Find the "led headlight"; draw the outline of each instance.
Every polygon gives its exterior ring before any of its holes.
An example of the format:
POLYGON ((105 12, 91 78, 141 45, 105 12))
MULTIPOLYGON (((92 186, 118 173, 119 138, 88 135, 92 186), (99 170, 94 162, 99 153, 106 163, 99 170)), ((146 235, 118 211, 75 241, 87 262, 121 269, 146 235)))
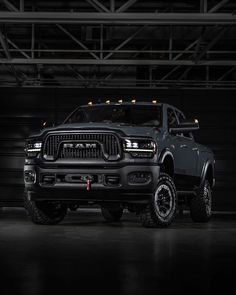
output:
POLYGON ((32 141, 30 140, 26 142, 25 153, 26 151, 26 156, 31 157, 36 157, 41 150, 42 148, 42 142, 40 141, 32 141))
POLYGON ((152 157, 156 150, 156 144, 154 141, 147 139, 125 139, 124 142, 124 151, 127 152, 132 153, 130 154, 134 157, 141 157, 139 158, 146 157, 152 157))

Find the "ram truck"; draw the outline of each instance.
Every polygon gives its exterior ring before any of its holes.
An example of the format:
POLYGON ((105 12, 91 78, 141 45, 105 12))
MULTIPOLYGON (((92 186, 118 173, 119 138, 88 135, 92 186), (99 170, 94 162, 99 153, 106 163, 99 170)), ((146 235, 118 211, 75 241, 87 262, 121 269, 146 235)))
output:
POLYGON ((143 227, 165 227, 171 224, 176 215, 177 209, 185 207, 189 208, 192 219, 197 222, 206 222, 210 219, 212 212, 212 189, 214 185, 214 159, 212 151, 207 147, 195 142, 193 132, 199 128, 198 120, 187 120, 183 112, 173 106, 163 103, 142 102, 136 103, 105 103, 80 106, 67 117, 63 124, 44 129, 38 134, 32 135, 27 139, 25 149, 26 156, 24 170, 25 191, 24 196, 25 208, 32 221, 37 224, 55 224, 63 220, 68 210, 76 210, 79 206, 95 204, 100 206, 102 214, 106 221, 116 222, 121 219, 124 209, 138 213, 143 227))

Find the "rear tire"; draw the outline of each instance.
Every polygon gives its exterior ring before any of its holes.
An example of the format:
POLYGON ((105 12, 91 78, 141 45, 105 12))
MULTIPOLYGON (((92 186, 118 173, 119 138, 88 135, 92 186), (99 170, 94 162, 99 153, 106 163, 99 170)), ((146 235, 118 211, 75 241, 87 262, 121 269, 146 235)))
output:
POLYGON ((27 212, 28 217, 29 216, 33 223, 43 225, 52 225, 57 224, 63 220, 66 215, 67 211, 67 205, 63 204, 60 202, 38 201, 31 201, 29 197, 27 190, 25 193, 24 200, 24 205, 27 212))
POLYGON ((198 222, 208 222, 210 219, 212 215, 212 189, 208 180, 205 180, 202 186, 199 190, 196 196, 191 199, 190 206, 190 215, 193 221, 198 222))
POLYGON ((120 221, 121 218, 123 214, 123 208, 113 208, 115 209, 111 208, 101 207, 101 211, 102 215, 107 222, 116 222, 120 221))
POLYGON ((159 177, 156 189, 151 198, 148 205, 146 207, 141 213, 141 221, 143 226, 148 228, 161 227, 166 227, 170 225, 175 217, 176 213, 177 205, 177 195, 175 185, 172 179, 169 175, 165 173, 161 173, 159 177))

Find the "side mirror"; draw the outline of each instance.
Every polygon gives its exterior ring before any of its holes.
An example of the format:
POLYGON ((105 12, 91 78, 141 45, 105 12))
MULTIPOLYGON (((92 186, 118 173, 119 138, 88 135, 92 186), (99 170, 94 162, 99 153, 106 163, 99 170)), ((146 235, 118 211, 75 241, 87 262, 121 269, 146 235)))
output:
POLYGON ((191 120, 187 119, 183 119, 177 126, 169 128, 169 132, 173 134, 180 133, 192 132, 199 129, 199 123, 197 119, 191 120))

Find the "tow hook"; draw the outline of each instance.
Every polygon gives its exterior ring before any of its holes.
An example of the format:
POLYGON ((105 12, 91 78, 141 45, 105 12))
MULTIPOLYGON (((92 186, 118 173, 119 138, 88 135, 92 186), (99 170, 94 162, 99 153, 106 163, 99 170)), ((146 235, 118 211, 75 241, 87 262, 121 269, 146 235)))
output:
POLYGON ((86 189, 88 192, 91 188, 91 180, 89 179, 87 179, 86 184, 86 189))
POLYGON ((93 176, 89 175, 86 175, 85 177, 84 175, 84 179, 86 183, 86 190, 89 191, 90 191, 91 187, 91 184, 93 180, 93 176))

